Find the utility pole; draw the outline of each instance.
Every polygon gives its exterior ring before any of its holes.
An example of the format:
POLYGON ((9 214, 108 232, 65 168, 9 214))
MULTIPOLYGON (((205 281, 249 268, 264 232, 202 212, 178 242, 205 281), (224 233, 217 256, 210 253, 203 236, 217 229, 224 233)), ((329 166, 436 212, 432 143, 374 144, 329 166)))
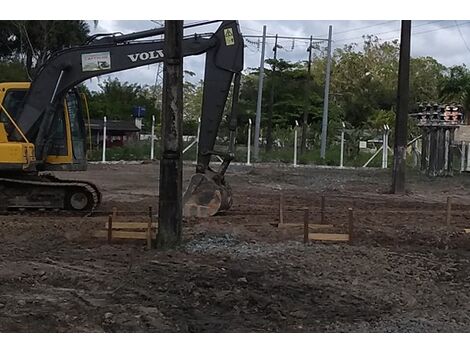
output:
POLYGON ((256 117, 255 124, 254 147, 254 159, 257 161, 259 158, 259 146, 260 124, 261 117, 262 97, 263 84, 264 72, 264 59, 265 55, 266 33, 266 24, 263 27, 263 32, 261 54, 259 72, 258 93, 257 102, 256 117))
POLYGON ((272 150, 272 146, 273 142, 272 138, 273 116, 273 109, 276 77, 275 79, 276 62, 277 58, 278 38, 277 33, 275 39, 275 44, 273 50, 274 51, 271 78, 271 83, 270 100, 269 107, 268 120, 266 138, 267 142, 266 147, 266 151, 268 152, 272 150))
POLYGON ((181 241, 182 233, 182 147, 183 71, 182 41, 183 37, 183 21, 170 20, 165 22, 164 53, 163 95, 162 102, 162 152, 160 162, 160 171, 158 229, 158 234, 156 244, 159 249, 173 248, 181 241))
POLYGON ((320 155, 322 159, 325 159, 326 153, 327 136, 328 122, 329 96, 329 92, 330 78, 332 55, 331 53, 332 49, 332 27, 330 24, 329 29, 328 41, 327 54, 327 61, 325 77, 324 105, 323 108, 322 128, 321 137, 321 146, 320 155))
POLYGON ((409 104, 409 83, 410 61, 411 20, 403 20, 401 24, 400 56, 399 59, 399 70, 397 100, 397 111, 395 123, 394 163, 392 177, 392 193, 397 194, 403 194, 405 191, 405 177, 406 157, 407 135, 408 106, 409 104))
POLYGON ((308 102, 310 86, 309 82, 310 82, 311 65, 312 49, 312 44, 313 36, 310 36, 310 40, 308 50, 307 48, 308 53, 308 57, 307 72, 308 72, 305 83, 304 94, 304 105, 303 122, 302 126, 301 147, 301 152, 302 156, 305 152, 306 146, 307 133, 308 119, 308 110, 309 106, 308 102))

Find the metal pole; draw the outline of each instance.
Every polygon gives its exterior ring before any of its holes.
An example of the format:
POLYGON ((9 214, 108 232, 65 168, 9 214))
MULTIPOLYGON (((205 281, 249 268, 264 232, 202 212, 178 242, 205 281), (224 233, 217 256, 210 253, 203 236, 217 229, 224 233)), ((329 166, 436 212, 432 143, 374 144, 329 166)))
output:
POLYGON ((307 136, 308 126, 309 92, 310 84, 309 86, 311 69, 312 45, 312 35, 310 38, 309 46, 307 50, 309 52, 308 56, 307 71, 307 76, 305 81, 304 94, 304 103, 303 122, 302 126, 301 147, 301 154, 305 154, 307 136))
POLYGON ((183 20, 170 20, 165 22, 164 53, 165 59, 164 63, 162 131, 162 150, 160 160, 160 174, 158 220, 158 234, 156 242, 157 248, 165 249, 174 247, 181 242, 182 232, 182 145, 183 96, 183 58, 182 54, 183 26, 183 20))
POLYGON ((199 144, 200 132, 201 124, 201 120, 199 117, 198 121, 198 125, 196 141, 196 165, 198 161, 197 159, 199 154, 199 144))
POLYGON ((295 121, 296 125, 294 129, 294 166, 297 166, 297 147, 298 133, 298 129, 299 125, 297 120, 295 121))
POLYGON ((329 29, 328 41, 327 56, 327 61, 325 79, 324 103, 323 110, 322 126, 321 139, 321 148, 320 155, 323 160, 326 155, 327 132, 328 124, 329 95, 330 78, 331 66, 332 56, 331 58, 332 44, 332 27, 330 24, 329 29))
POLYGON ((260 126, 261 114, 262 100, 262 96, 264 73, 264 59, 265 55, 266 33, 266 24, 263 27, 263 35, 261 53, 259 72, 258 92, 257 103, 256 116, 255 125, 254 148, 254 156, 255 160, 259 160, 259 146, 260 126))
POLYGON ((151 134, 151 145, 150 158, 153 162, 154 158, 154 144, 155 138, 154 133, 155 117, 156 116, 152 115, 152 119, 151 134))
POLYGON ((387 128, 387 133, 385 135, 385 149, 386 147, 385 156, 385 168, 389 167, 388 166, 388 150, 391 148, 388 145, 388 139, 390 135, 390 127, 389 125, 385 125, 387 128))
POLYGON ((470 171, 470 142, 467 143, 466 154, 466 164, 465 171, 470 171))
POLYGON ((410 52, 411 30, 411 20, 403 20, 401 26, 400 56, 399 65, 399 72, 397 104, 397 114, 395 124, 395 135, 394 158, 392 185, 392 193, 405 193, 405 187, 406 152, 407 140, 407 125, 408 115, 409 93, 410 52))
POLYGON ((107 129, 107 118, 108 117, 104 116, 103 121, 104 121, 103 128, 103 137, 102 154, 102 162, 104 163, 106 160, 106 147, 107 129))
POLYGON ((344 122, 342 122, 342 126, 341 139, 340 156, 340 168, 344 167, 343 160, 344 162, 344 142, 345 130, 345 126, 344 122))
POLYGON ((387 167, 385 165, 386 159, 386 155, 388 151, 386 145, 386 134, 387 134, 386 130, 386 126, 384 124, 383 126, 383 134, 382 157, 382 167, 383 169, 387 167))
POLYGON ((450 134, 450 130, 448 129, 444 129, 444 142, 445 146, 444 151, 444 175, 447 175, 448 168, 449 162, 449 154, 450 134))
POLYGON ((465 142, 462 141, 461 144, 461 159, 460 172, 463 172, 465 169, 465 154, 466 146, 465 142))
POLYGON ((277 55, 278 41, 277 34, 275 40, 275 44, 273 50, 274 51, 271 78, 271 83, 270 98, 268 116, 267 126, 266 141, 266 151, 268 152, 272 150, 272 146, 273 142, 272 140, 273 110, 274 101, 275 85, 276 80, 275 75, 277 55))
POLYGON ((249 124, 248 126, 247 151, 247 161, 246 165, 251 165, 250 161, 251 157, 251 132, 252 120, 250 119, 248 120, 249 124))

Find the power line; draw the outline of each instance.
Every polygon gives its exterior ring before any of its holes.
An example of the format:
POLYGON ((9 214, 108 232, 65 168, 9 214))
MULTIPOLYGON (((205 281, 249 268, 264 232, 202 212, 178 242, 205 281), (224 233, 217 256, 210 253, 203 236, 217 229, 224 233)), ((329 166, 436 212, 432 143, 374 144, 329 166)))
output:
MULTIPOLYGON (((433 29, 429 30, 419 31, 421 32, 415 32, 411 34, 414 36, 419 35, 442 30, 456 27, 455 23, 454 25, 447 26, 433 29)), ((380 38, 383 40, 387 40, 398 39, 397 35, 392 37, 386 38, 380 38)), ((461 26, 462 26, 470 24, 470 21, 465 22, 458 25, 461 26)))
POLYGON ((390 21, 386 21, 371 25, 366 26, 358 27, 351 29, 338 32, 335 33, 335 35, 347 33, 356 31, 360 30, 374 27, 379 26, 390 23, 391 22, 396 22, 393 20, 388 20, 390 21))
POLYGON ((461 38, 464 43, 465 46, 468 52, 469 51, 470 53, 470 49, 462 33, 459 25, 457 21, 454 21, 456 25, 461 38))
MULTIPOLYGON (((342 38, 341 38, 334 40, 335 43, 347 41, 351 40, 360 39, 364 37, 362 36, 354 36, 356 37, 342 38)), ((372 34, 376 36, 384 34, 392 33, 396 33, 400 31, 399 27, 398 29, 372 34)), ((413 28, 418 28, 420 27, 429 25, 438 22, 442 22, 440 21, 432 21, 422 24, 415 25, 413 28)))

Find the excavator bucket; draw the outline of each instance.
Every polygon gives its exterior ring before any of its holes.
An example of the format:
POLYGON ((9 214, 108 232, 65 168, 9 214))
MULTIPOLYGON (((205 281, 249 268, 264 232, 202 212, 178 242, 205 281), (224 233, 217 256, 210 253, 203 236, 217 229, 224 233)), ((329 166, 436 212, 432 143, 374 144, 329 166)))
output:
POLYGON ((183 197, 183 215, 186 217, 209 217, 229 209, 232 204, 232 196, 230 187, 224 182, 218 182, 204 174, 200 173, 193 175, 186 191, 183 197))

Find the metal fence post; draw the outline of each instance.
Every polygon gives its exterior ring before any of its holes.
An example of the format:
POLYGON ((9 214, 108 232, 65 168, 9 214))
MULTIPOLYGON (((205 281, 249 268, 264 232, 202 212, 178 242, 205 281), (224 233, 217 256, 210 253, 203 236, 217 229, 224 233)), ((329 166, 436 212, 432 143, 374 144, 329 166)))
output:
POLYGON ((252 120, 250 119, 247 121, 249 122, 248 126, 247 151, 247 161, 246 165, 251 165, 250 160, 251 162, 251 132, 252 120))
POLYGON ((297 166, 297 139, 298 129, 299 125, 297 119, 295 122, 296 126, 294 128, 294 167, 297 166))
POLYGON ((340 153, 340 168, 343 168, 344 166, 343 161, 344 163, 344 144, 345 128, 345 124, 346 123, 342 122, 341 140, 340 153))
POLYGON ((463 172, 465 169, 465 156, 466 146, 465 142, 462 141, 461 144, 461 159, 460 172, 463 172))
POLYGON ((156 116, 152 115, 152 119, 151 134, 151 145, 150 158, 153 162, 154 158, 154 142, 155 138, 154 133, 155 121, 155 117, 156 116))
POLYGON ((466 164, 465 171, 470 171, 470 142, 467 143, 466 154, 466 164))
POLYGON ((102 155, 102 162, 104 163, 106 160, 106 148, 107 130, 107 118, 108 117, 104 116, 103 121, 104 121, 103 128, 103 138, 102 155))

